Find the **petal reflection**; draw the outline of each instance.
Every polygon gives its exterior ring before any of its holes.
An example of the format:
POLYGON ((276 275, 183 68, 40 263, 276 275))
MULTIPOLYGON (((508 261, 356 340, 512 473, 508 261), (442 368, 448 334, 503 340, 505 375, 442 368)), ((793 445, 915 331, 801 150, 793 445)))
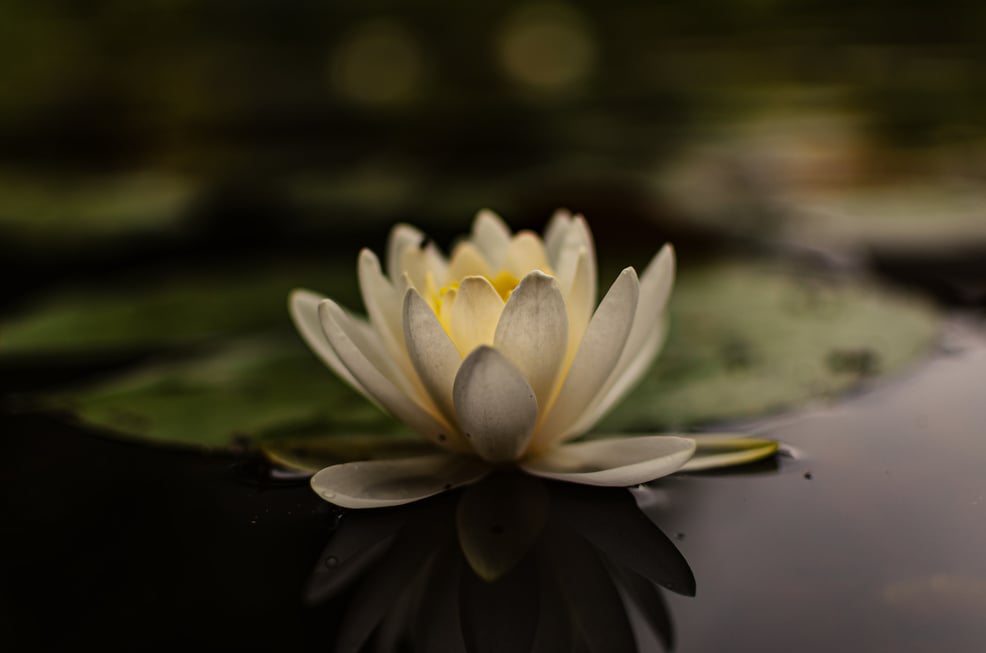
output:
POLYGON ((344 514, 310 581, 308 599, 313 602, 337 599, 344 613, 333 650, 501 651, 632 651, 639 650, 629 614, 642 615, 644 624, 666 648, 674 642, 672 620, 661 593, 663 588, 691 596, 695 592, 694 577, 685 558, 653 522, 640 511, 631 492, 622 488, 586 487, 539 479, 513 471, 493 474, 474 485, 411 505, 344 514))

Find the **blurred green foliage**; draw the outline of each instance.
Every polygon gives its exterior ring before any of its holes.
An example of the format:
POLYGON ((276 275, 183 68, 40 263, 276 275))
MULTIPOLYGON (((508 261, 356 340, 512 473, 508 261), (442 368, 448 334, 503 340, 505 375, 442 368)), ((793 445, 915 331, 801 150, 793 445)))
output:
POLYGON ((288 327, 287 297, 292 288, 324 286, 331 279, 353 278, 348 295, 340 283, 341 300, 356 300, 355 265, 352 261, 335 263, 330 261, 319 265, 288 265, 256 262, 222 269, 189 269, 179 273, 131 280, 114 288, 94 287, 67 290, 36 300, 19 314, 4 320, 0 332, 0 363, 11 358, 75 356, 95 358, 114 354, 161 350, 168 347, 202 345, 249 333, 288 327))
POLYGON ((658 155, 694 124, 750 109, 784 88, 836 90, 844 106, 865 115, 875 137, 903 145, 981 137, 986 127, 986 80, 981 73, 986 57, 986 8, 980 2, 823 2, 819 0, 703 0, 685 3, 579 2, 369 2, 359 3, 153 0, 137 3, 8 0, 0 10, 0 160, 92 166, 140 163, 206 173, 238 166, 260 171, 317 163, 341 165, 371 150, 423 157, 439 164, 502 170, 570 152, 643 159, 658 155))

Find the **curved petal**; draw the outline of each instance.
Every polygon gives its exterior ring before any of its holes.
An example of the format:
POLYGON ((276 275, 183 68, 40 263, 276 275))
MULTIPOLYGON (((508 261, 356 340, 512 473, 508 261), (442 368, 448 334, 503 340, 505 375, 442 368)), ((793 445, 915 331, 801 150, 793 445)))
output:
POLYGON ((640 278, 640 293, 632 328, 628 336, 626 346, 616 366, 573 430, 577 432, 584 432, 589 429, 640 380, 650 367, 663 345, 667 334, 667 322, 664 318, 666 305, 670 296, 675 274, 675 262, 674 251, 670 245, 665 245, 653 258, 640 278))
POLYGON ((289 294, 289 311, 298 331, 309 346, 319 357, 326 364, 340 377, 359 392, 368 398, 373 399, 362 385, 350 372, 342 362, 325 335, 322 329, 318 313, 318 306, 326 297, 304 289, 296 289, 289 294))
POLYGON ((536 269, 545 272, 551 272, 552 270, 541 238, 533 232, 525 230, 517 233, 511 241, 505 253, 502 268, 517 278, 522 278, 531 271, 536 269))
POLYGON ((703 434, 689 437, 696 442, 696 451, 694 456, 682 467, 680 471, 699 471, 744 464, 766 458, 776 453, 779 447, 779 442, 771 440, 728 434, 703 434))
POLYGON ((358 261, 358 274, 361 293, 370 321, 389 354, 388 361, 389 365, 399 377, 399 385, 412 395, 422 404, 429 405, 431 401, 421 384, 413 367, 406 347, 402 319, 403 295, 400 288, 395 287, 382 273, 378 259, 372 251, 364 248, 360 253, 358 261))
POLYGON ((489 461, 496 462, 516 460, 525 449, 537 420, 538 408, 534 392, 521 374, 505 356, 489 346, 480 346, 464 360, 455 380, 453 394, 456 411, 461 429, 477 454, 489 461))
MULTIPOLYGON (((426 407, 431 413, 436 410, 420 383, 405 351, 400 353, 390 351, 379 331, 363 318, 354 315, 338 306, 344 328, 349 331, 349 336, 363 353, 384 376, 404 393, 412 397, 414 401, 426 407)), ((319 311, 319 318, 322 323, 323 335, 325 331, 324 319, 319 311)), ((338 345, 332 344, 338 355, 338 345)), ((350 368, 350 372, 358 378, 357 374, 350 368)), ((348 369, 349 364, 340 358, 348 369)))
POLYGON ((440 415, 430 413, 397 386, 386 374, 380 360, 382 355, 371 340, 354 327, 354 320, 349 316, 332 300, 326 299, 319 304, 319 315, 325 335, 347 369, 365 389, 367 394, 394 416, 428 439, 443 447, 453 447, 457 445, 449 435, 453 430, 440 415))
POLYGON ((564 299, 555 279, 537 270, 525 276, 507 301, 497 325, 494 340, 494 347, 508 358, 522 373, 535 393, 539 406, 547 406, 554 389, 559 372, 567 354, 568 320, 564 299))
POLYGON ((492 273, 489 263, 480 250, 469 241, 465 241, 455 247, 450 258, 447 274, 447 281, 453 283, 470 276, 480 276, 491 277, 492 273))
POLYGON ((572 428, 573 432, 584 433, 590 429, 619 401, 635 386, 650 368, 665 342, 668 331, 668 320, 662 320, 653 330, 646 341, 639 348, 636 356, 631 358, 623 369, 615 369, 600 392, 572 428))
POLYGON ((501 269, 505 254, 511 240, 511 231, 497 214, 487 209, 480 210, 475 219, 472 230, 472 241, 480 251, 493 270, 501 269))
POLYGON ((584 247, 579 253, 574 272, 573 278, 568 286, 560 284, 566 303, 569 324, 567 364, 571 362, 577 352, 579 345, 592 316, 596 297, 595 265, 590 259, 590 253, 584 247))
POLYGON ((554 266, 558 260, 558 253, 565 236, 572 223, 572 215, 570 211, 566 209, 558 209, 552 216, 547 225, 544 231, 544 240, 547 253, 549 258, 549 262, 554 266))
MULTIPOLYGON (((422 290, 429 289, 429 282, 437 288, 443 286, 446 281, 448 264, 433 243, 429 242, 422 246, 416 247, 405 247, 400 254, 399 268, 402 278, 405 274, 411 285, 422 290)), ((391 276, 396 286, 396 278, 393 273, 391 276)))
POLYGON ((586 330, 557 398, 540 426, 533 445, 537 451, 544 451, 558 441, 579 434, 572 429, 614 368, 622 353, 631 328, 637 305, 639 286, 635 271, 631 268, 626 268, 613 284, 600 304, 586 330))
POLYGON ((408 248, 418 249, 425 242, 426 238, 422 232, 416 228, 407 224, 401 223, 393 227, 388 238, 387 253, 387 272, 392 282, 397 282, 403 271, 403 251, 408 248))
POLYGON ((587 262, 589 269, 586 276, 591 285, 591 295, 594 303, 596 291, 596 260, 592 238, 587 224, 582 216, 575 216, 570 226, 556 245, 556 250, 551 260, 560 283, 563 288, 571 286, 582 250, 587 251, 587 262))
POLYGON ((449 318, 449 330, 452 340, 464 358, 479 345, 492 345, 497 323, 505 305, 497 292, 484 276, 466 277, 461 283, 455 295, 449 318))
POLYGON ((382 337, 389 350, 393 352, 403 351, 403 343, 400 306, 402 297, 392 283, 383 275, 378 257, 371 251, 365 248, 360 253, 358 259, 358 278, 362 298, 371 322, 382 337))
POLYGON ((451 424, 456 423, 452 389, 456 374, 462 362, 461 356, 441 325, 431 308, 413 287, 406 292, 403 304, 403 328, 409 354, 415 370, 429 395, 442 413, 451 424))
POLYGON ((647 482, 674 472, 681 468, 693 454, 696 446, 693 439, 659 435, 603 439, 560 446, 540 456, 523 460, 520 465, 526 472, 542 477, 588 485, 623 487, 647 482))
POLYGON ((401 505, 429 497, 477 481, 490 471, 489 466, 472 457, 437 454, 415 458, 348 463, 323 469, 311 479, 311 486, 320 497, 332 503, 347 508, 369 508, 401 505))

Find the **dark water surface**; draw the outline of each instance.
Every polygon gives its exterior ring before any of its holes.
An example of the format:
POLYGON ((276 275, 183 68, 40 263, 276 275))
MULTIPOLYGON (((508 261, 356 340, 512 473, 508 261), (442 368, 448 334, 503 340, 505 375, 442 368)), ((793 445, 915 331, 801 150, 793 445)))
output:
POLYGON ((962 346, 917 366, 905 376, 853 397, 749 426, 753 432, 783 440, 791 455, 742 473, 677 476, 633 493, 660 530, 635 518, 628 492, 567 490, 564 486, 508 478, 505 485, 444 497, 416 508, 342 516, 301 483, 272 480, 262 463, 248 456, 213 456, 130 445, 83 433, 43 416, 3 416, 0 625, 13 650, 156 650, 180 646, 211 650, 335 650, 340 641, 377 629, 376 644, 426 642, 427 650, 455 650, 465 643, 504 651, 533 641, 538 650, 569 650, 577 640, 604 651, 626 649, 625 624, 633 621, 641 650, 718 651, 981 651, 986 639, 986 348, 967 339, 962 346), (480 520, 473 524, 473 558, 462 554, 463 524, 471 515, 480 520), (478 563, 500 568, 495 583, 484 583, 472 572, 478 563), (489 543, 506 536, 506 555, 489 543))
POLYGON ((796 446, 801 459, 782 466, 778 475, 714 478, 673 478, 646 493, 650 513, 669 531, 684 534, 679 546, 695 570, 699 592, 695 599, 671 601, 683 651, 981 651, 986 647, 986 366, 986 350, 975 348, 938 358, 879 389, 759 431, 796 446))

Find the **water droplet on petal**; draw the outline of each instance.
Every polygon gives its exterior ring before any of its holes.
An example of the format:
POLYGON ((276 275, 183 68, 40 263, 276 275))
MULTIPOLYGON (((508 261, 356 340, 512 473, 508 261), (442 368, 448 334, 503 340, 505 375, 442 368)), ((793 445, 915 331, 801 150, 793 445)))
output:
POLYGON ((325 561, 325 566, 329 568, 336 568, 339 562, 335 556, 328 556, 325 561))

